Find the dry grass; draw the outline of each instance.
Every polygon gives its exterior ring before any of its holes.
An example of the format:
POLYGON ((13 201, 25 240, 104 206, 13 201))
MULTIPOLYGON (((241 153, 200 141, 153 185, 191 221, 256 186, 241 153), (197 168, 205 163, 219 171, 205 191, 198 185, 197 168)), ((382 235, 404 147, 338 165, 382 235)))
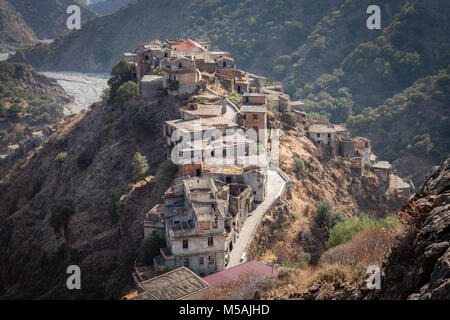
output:
POLYGON ((399 227, 385 228, 387 227, 379 227, 361 231, 352 238, 348 243, 337 246, 325 252, 320 259, 320 264, 337 264, 345 266, 349 266, 359 272, 366 269, 370 265, 380 265, 393 243, 394 239, 401 231, 399 227))

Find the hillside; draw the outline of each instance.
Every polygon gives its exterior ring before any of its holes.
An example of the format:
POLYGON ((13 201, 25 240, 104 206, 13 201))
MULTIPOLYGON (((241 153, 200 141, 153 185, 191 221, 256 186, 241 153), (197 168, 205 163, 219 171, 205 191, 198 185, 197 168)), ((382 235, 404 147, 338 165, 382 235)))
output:
MULTIPOLYGON (((154 101, 145 105, 134 103, 127 106, 126 110, 114 109, 106 102, 95 104, 89 112, 83 112, 68 122, 50 137, 49 142, 36 150, 0 180, 0 197, 2 205, 0 209, 0 258, 2 265, 0 272, 0 297, 5 298, 81 298, 80 293, 69 292, 60 284, 65 282, 67 265, 75 263, 83 269, 83 298, 119 298, 123 290, 131 282, 130 273, 143 236, 142 229, 143 214, 158 200, 155 185, 165 189, 167 182, 156 180, 138 185, 133 185, 131 161, 137 150, 148 158, 150 167, 149 174, 155 175, 165 155, 164 138, 158 134, 139 134, 131 123, 133 118, 139 109, 147 115, 146 123, 154 122, 156 132, 160 133, 163 121, 173 117, 179 105, 176 101, 154 101), (59 234, 52 228, 51 217, 55 207, 64 205, 69 202, 74 214, 63 233, 59 234), (119 197, 127 194, 120 207, 116 206, 119 197)), ((168 172, 160 172, 165 177, 170 180, 168 172)))
POLYGON ((67 31, 66 22, 68 16, 66 12, 68 6, 75 4, 81 6, 81 14, 82 24, 91 18, 95 17, 95 13, 84 5, 77 1, 67 0, 55 1, 57 0, 40 0, 38 6, 35 5, 35 1, 29 0, 0 0, 0 30, 2 35, 0 41, 0 46, 23 47, 34 43, 38 40, 53 39, 67 31))
POLYGON ((305 135, 301 128, 291 128, 285 125, 280 138, 280 167, 288 176, 291 180, 290 191, 286 201, 273 209, 264 219, 259 229, 257 239, 253 244, 251 259, 261 260, 267 263, 297 263, 303 252, 307 252, 311 257, 311 263, 317 263, 320 257, 326 249, 327 232, 317 227, 314 222, 314 218, 317 205, 321 200, 328 200, 344 217, 348 218, 356 215, 360 212, 365 212, 375 217, 383 218, 392 214, 401 207, 402 201, 387 193, 382 182, 374 175, 369 173, 363 177, 356 175, 350 170, 348 161, 341 159, 336 159, 326 162, 318 161, 316 147, 305 135), (304 162, 306 168, 300 173, 296 172, 295 160, 296 156, 304 162))
POLYGON ((381 105, 376 108, 367 108, 359 115, 348 118, 347 125, 354 135, 365 135, 372 140, 375 150, 381 157, 394 162, 394 166, 402 175, 412 179, 417 186, 424 182, 425 174, 429 168, 449 157, 450 143, 450 107, 449 103, 450 81, 450 66, 436 74, 418 80, 410 87, 388 99, 381 105))
MULTIPOLYGON (((20 144, 23 150, 30 149, 35 145, 38 146, 46 137, 51 130, 51 126, 61 121, 64 116, 63 109, 64 106, 74 101, 74 98, 66 93, 56 82, 38 73, 30 66, 22 64, 5 62, 0 62, 0 154, 3 158, 7 153, 8 146, 20 144), (33 139, 33 132, 40 132, 41 134, 38 139, 33 139)), ((11 155, 5 159, 1 159, 0 176, 1 178, 7 171, 22 155, 16 153, 15 156, 11 155)))
POLYGON ((91 9, 95 12, 99 14, 109 14, 114 12, 130 3, 133 0, 108 0, 106 1, 102 1, 90 4, 89 7, 91 9))
MULTIPOLYGON (((445 0, 434 0, 431 5, 423 0, 384 1, 380 6, 382 14, 382 30, 368 30, 365 25, 367 15, 363 9, 372 2, 347 0, 333 1, 266 1, 263 6, 259 1, 249 0, 244 3, 237 1, 174 1, 170 9, 159 0, 138 1, 115 13, 87 23, 82 30, 65 35, 49 46, 41 45, 16 55, 13 61, 25 61, 40 69, 90 71, 108 71, 124 51, 150 39, 188 36, 192 38, 211 40, 213 47, 229 50, 240 68, 264 75, 283 83, 288 94, 303 100, 310 118, 328 120, 334 123, 346 123, 350 117, 366 113, 369 107, 375 108, 412 85, 417 79, 432 75, 449 65, 450 61, 448 36, 446 32, 450 27, 447 18, 450 12, 445 0)), ((390 160, 404 163, 400 156, 417 156, 407 150, 393 150, 393 146, 414 143, 404 140, 422 134, 408 126, 401 140, 392 133, 386 144, 376 149, 390 160)), ((419 174, 405 173, 420 184, 427 169, 441 161, 447 151, 441 145, 438 157, 423 155, 418 156, 419 166, 419 174)), ((435 114, 445 113, 444 104, 432 104, 436 112, 423 114, 425 123, 433 123, 435 114)), ((433 129, 429 134, 432 141, 441 140, 442 135, 433 129)), ((379 118, 378 125, 389 126, 381 123, 384 118, 379 118)), ((370 136, 375 138, 376 134, 370 132, 370 136)))
POLYGON ((38 40, 35 33, 31 28, 24 20, 22 16, 17 11, 14 7, 5 0, 0 0, 0 44, 0 48, 5 49, 9 47, 19 47, 23 45, 29 45, 36 42, 38 40))

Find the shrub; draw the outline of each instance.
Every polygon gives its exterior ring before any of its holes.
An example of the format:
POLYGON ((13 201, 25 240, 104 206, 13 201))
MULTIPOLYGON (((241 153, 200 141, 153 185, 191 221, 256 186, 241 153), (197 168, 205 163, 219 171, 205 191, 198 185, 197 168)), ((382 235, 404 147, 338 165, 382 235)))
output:
POLYGON ((143 262, 148 265, 153 264, 153 258, 159 255, 160 251, 160 248, 164 248, 166 245, 164 239, 160 238, 156 233, 153 233, 143 241, 142 245, 140 250, 143 262))
POLYGON ((53 141, 53 144, 56 146, 61 146, 65 144, 67 140, 67 136, 63 135, 59 135, 61 136, 57 136, 53 141))
POLYGON ((6 113, 6 106, 4 102, 5 101, 0 100, 0 117, 4 117, 6 113))
POLYGON ((70 218, 74 213, 74 208, 72 200, 68 198, 61 198, 56 204, 52 206, 51 211, 50 224, 53 228, 56 234, 59 234, 62 228, 66 226, 70 218))
POLYGON ((363 230, 358 233, 348 242, 332 248, 324 252, 320 258, 319 264, 334 264, 336 263, 342 266, 351 266, 355 271, 364 273, 367 266, 370 265, 381 265, 384 258, 392 245, 395 238, 401 230, 399 227, 393 227, 387 228, 382 226, 363 230))
POLYGON ((116 93, 123 83, 125 83, 131 79, 131 68, 129 63, 126 59, 122 59, 113 66, 111 74, 112 76, 108 81, 109 89, 110 87, 109 93, 111 101, 115 102, 116 93))
POLYGON ((139 88, 137 84, 131 81, 129 81, 121 85, 117 91, 114 101, 118 106, 123 107, 125 103, 131 99, 135 98, 139 96, 139 88))
POLYGON ((239 95, 236 91, 231 92, 228 96, 228 100, 234 104, 234 105, 239 106, 241 103, 241 99, 239 95))
POLYGON ((133 118, 132 120, 132 124, 135 130, 140 133, 147 134, 153 134, 155 131, 154 123, 150 120, 149 114, 147 112, 141 110, 141 111, 137 112, 133 118))
POLYGON ((299 157, 294 157, 295 171, 298 174, 302 173, 305 169, 305 164, 303 160, 298 158, 299 157))
POLYGON ((359 214, 361 215, 347 219, 344 221, 336 223, 337 224, 330 229, 328 242, 327 240, 326 245, 328 249, 336 246, 342 244, 346 243, 352 239, 354 235, 363 230, 383 226, 387 227, 387 226, 395 224, 395 221, 390 218, 382 219, 378 220, 364 213, 359 214))
POLYGON ((108 211, 110 215, 111 221, 113 224, 117 224, 120 218, 118 210, 120 206, 120 199, 127 191, 128 190, 126 186, 119 186, 114 189, 111 193, 110 198, 110 202, 108 206, 108 211))
POLYGON ((6 113, 8 119, 13 121, 18 119, 19 117, 19 113, 22 112, 23 112, 23 108, 21 105, 17 104, 13 104, 13 105, 9 107, 6 113))
POLYGON ((176 80, 169 79, 167 80, 168 86, 168 90, 173 91, 175 91, 179 89, 179 82, 176 80))
POLYGON ((162 76, 162 67, 160 66, 158 66, 152 70, 151 74, 155 75, 162 76))
POLYGON ((170 160, 165 160, 159 167, 154 179, 155 183, 159 186, 156 192, 158 200, 161 201, 161 197, 163 196, 164 192, 167 188, 173 179, 177 171, 178 167, 170 160))
POLYGON ((328 200, 321 200, 318 205, 316 209, 316 214, 314 218, 315 223, 320 227, 328 228, 326 229, 330 230, 337 222, 344 220, 341 212, 333 208, 328 200))
POLYGON ((133 171, 133 178, 136 182, 144 178, 149 168, 147 158, 143 156, 138 152, 137 151, 133 157, 132 163, 133 171))
POLYGON ((55 157, 55 161, 57 164, 57 166, 60 166, 66 159, 68 155, 68 153, 66 152, 62 152, 60 153, 55 157))
POLYGON ((77 164, 79 168, 83 170, 90 166, 93 160, 93 156, 87 151, 84 151, 80 153, 77 159, 77 164))
POLYGON ((287 112, 288 113, 283 113, 282 120, 287 124, 291 126, 295 126, 297 120, 294 114, 287 112))

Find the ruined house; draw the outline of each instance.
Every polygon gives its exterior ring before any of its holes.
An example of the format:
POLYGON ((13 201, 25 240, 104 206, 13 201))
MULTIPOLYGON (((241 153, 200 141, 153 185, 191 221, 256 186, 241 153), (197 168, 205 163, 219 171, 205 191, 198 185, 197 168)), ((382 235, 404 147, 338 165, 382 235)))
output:
POLYGON ((226 108, 227 108, 225 100, 220 104, 209 104, 189 103, 184 107, 180 109, 182 115, 182 119, 185 120, 203 119, 215 117, 219 117, 226 113, 226 108))
POLYGON ((252 208, 253 197, 249 186, 236 184, 227 184, 219 181, 215 182, 209 177, 184 177, 175 180, 173 186, 164 193, 164 205, 157 206, 147 215, 144 224, 144 228, 146 236, 160 229, 161 224, 165 226, 164 235, 167 248, 161 248, 159 256, 154 259, 154 266, 163 265, 172 268, 184 266, 203 276, 222 270, 226 267, 236 236, 252 208))
POLYGON ((133 300, 194 300, 204 298, 207 294, 210 287, 208 283, 190 270, 184 267, 181 267, 176 269, 144 281, 137 283, 137 294, 130 299, 133 300))
POLYGON ((142 78, 141 83, 141 95, 143 99, 149 99, 153 97, 155 97, 161 94, 163 86, 163 78, 162 76, 152 75, 146 75, 142 78))
POLYGON ((389 183, 389 177, 391 173, 391 171, 392 165, 387 161, 379 161, 371 166, 370 169, 375 174, 382 179, 382 181, 389 183))
POLYGON ((167 88, 169 95, 187 95, 193 93, 197 89, 199 81, 201 80, 201 73, 197 68, 193 58, 183 56, 176 58, 172 58, 162 61, 163 79, 163 88, 167 88))
POLYGON ((355 155, 363 158, 365 163, 367 164, 371 163, 371 156, 372 152, 371 147, 371 142, 369 139, 362 137, 356 137, 352 140, 354 140, 355 151, 355 155))
POLYGON ((309 129, 308 137, 313 140, 316 146, 322 147, 326 147, 329 152, 333 155, 336 155, 336 141, 335 139, 336 135, 336 131, 333 125, 319 124, 315 124, 317 125, 312 125, 309 129))

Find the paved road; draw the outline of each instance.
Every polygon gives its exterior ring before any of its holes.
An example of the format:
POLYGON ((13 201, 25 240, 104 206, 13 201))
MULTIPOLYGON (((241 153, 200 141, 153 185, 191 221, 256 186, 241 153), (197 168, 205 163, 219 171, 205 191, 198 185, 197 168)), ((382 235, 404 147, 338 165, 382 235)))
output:
POLYGON ((268 168, 267 174, 268 172, 267 186, 268 190, 266 198, 252 213, 247 219, 242 229, 230 255, 230 260, 227 266, 229 268, 241 263, 240 260, 244 253, 248 250, 255 235, 262 218, 281 194, 282 188, 286 182, 276 170, 268 168))

